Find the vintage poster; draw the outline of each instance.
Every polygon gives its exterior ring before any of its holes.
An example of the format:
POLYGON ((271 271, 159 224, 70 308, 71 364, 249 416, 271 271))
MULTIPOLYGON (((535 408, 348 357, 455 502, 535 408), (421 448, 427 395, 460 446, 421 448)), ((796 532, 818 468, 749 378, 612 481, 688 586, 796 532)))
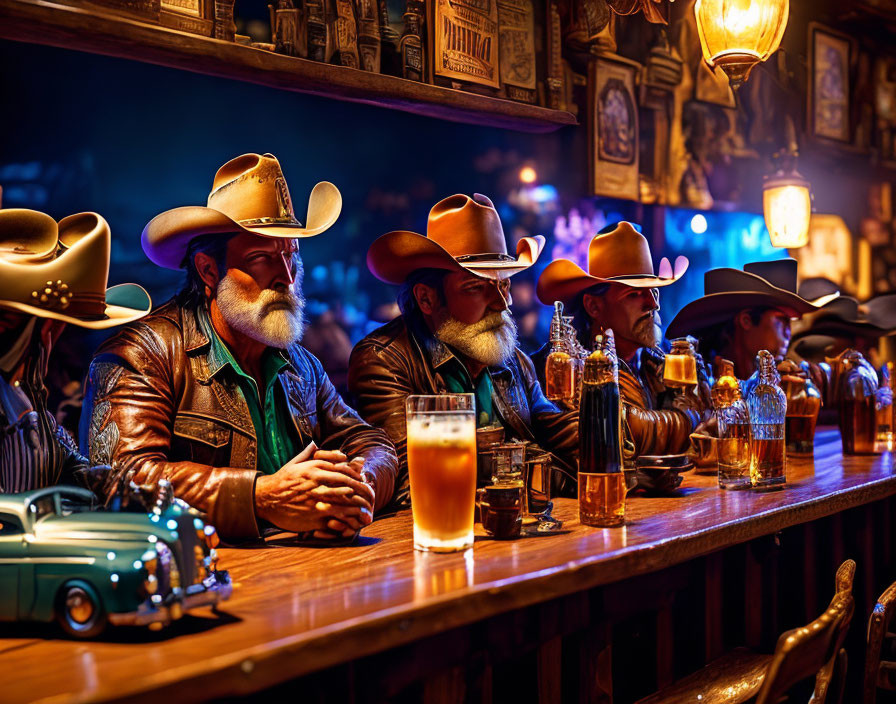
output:
POLYGON ((358 46, 361 68, 370 72, 379 73, 381 64, 381 38, 379 20, 379 7, 376 0, 357 0, 358 46))
POLYGON ((496 88, 500 87, 499 62, 498 10, 496 0, 435 0, 434 22, 432 30, 434 35, 434 73, 440 76, 477 83, 496 88))
POLYGON ((639 136, 638 117, 635 87, 637 64, 620 58, 616 60, 605 58, 596 59, 589 64, 588 88, 589 92, 589 137, 593 194, 638 200, 639 195, 639 181, 638 174, 639 136))
POLYGON ((501 83, 535 91, 536 83, 535 34, 534 9, 531 0, 497 0, 499 24, 500 73, 501 83))
POLYGON ((195 17, 201 17, 201 0, 161 0, 160 5, 161 9, 170 11, 176 13, 189 15, 195 17))
POLYGON ((851 39, 812 22, 809 28, 810 44, 810 69, 807 114, 810 122, 809 131, 812 136, 843 142, 851 142, 850 117, 850 93, 849 72, 851 39))

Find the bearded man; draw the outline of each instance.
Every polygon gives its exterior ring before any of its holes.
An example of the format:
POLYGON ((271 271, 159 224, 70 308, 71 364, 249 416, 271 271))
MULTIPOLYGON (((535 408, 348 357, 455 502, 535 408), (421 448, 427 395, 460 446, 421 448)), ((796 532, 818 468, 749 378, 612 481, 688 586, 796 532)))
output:
MULTIPOLYGON (((664 355, 659 346, 659 288, 672 284, 684 275, 689 261, 681 255, 676 260, 674 270, 668 259, 661 260, 658 276, 655 272, 647 239, 629 222, 622 221, 603 230, 590 242, 587 273, 571 260, 557 259, 547 266, 537 283, 537 296, 548 306, 559 300, 573 316, 573 323, 581 343, 590 349, 596 336, 608 328, 614 331, 619 367, 619 385, 623 403, 624 425, 630 444, 626 443, 626 461, 641 455, 678 454, 688 449, 690 435, 709 415, 709 383, 702 372, 698 389, 684 393, 667 389, 663 383, 664 355)), ((550 350, 547 346, 533 355, 533 361, 543 376, 546 357, 550 350)))
POLYGON ((349 389, 363 418, 387 431, 397 450, 401 467, 393 505, 405 507, 410 501, 408 481, 405 400, 411 394, 474 393, 478 427, 497 425, 504 428, 505 440, 525 440, 553 453, 557 467, 575 475, 575 453, 577 449, 577 412, 562 412, 544 397, 530 360, 516 347, 516 328, 509 310, 511 302, 509 277, 530 267, 536 261, 545 243, 542 237, 520 239, 515 257, 508 254, 501 221, 490 199, 477 193, 472 198, 460 194, 443 199, 430 210, 426 236, 406 231, 390 232, 378 238, 370 247, 367 258, 368 267, 379 280, 401 286, 398 296, 401 315, 361 340, 353 350, 349 368, 349 389))
POLYGON ((142 244, 149 259, 163 267, 187 269, 187 283, 178 295, 138 324, 130 326, 101 346, 90 368, 81 436, 92 458, 115 468, 110 482, 118 484, 123 477, 140 484, 169 479, 177 496, 208 514, 224 538, 257 537, 266 526, 296 532, 309 539, 352 538, 390 498, 398 461, 385 433, 368 425, 341 400, 317 359, 298 344, 303 331, 302 267, 297 238, 320 234, 334 223, 341 209, 341 194, 330 182, 318 183, 310 194, 307 226, 297 222, 279 163, 272 155, 247 154, 227 162, 216 174, 207 207, 179 207, 155 217, 143 231, 142 244))

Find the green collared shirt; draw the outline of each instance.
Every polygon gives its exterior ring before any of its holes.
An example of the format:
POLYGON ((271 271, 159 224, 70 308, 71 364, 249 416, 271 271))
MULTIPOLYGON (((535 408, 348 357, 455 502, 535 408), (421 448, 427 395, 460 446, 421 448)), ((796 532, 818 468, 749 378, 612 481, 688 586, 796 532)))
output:
POLYGON ((262 375, 264 383, 263 397, 259 392, 256 380, 243 371, 231 352, 215 330, 204 307, 198 313, 199 330, 209 339, 211 345, 208 356, 209 365, 215 375, 228 366, 246 401, 256 435, 257 449, 257 470, 272 475, 301 451, 301 440, 291 418, 282 386, 277 382, 280 371, 290 363, 282 351, 270 348, 264 354, 262 360, 262 375))
POLYGON ((491 376, 487 367, 481 372, 476 380, 471 379, 469 372, 463 363, 452 355, 441 366, 440 371, 449 391, 453 393, 474 393, 477 413, 477 428, 491 425, 494 417, 492 395, 492 385, 491 376))

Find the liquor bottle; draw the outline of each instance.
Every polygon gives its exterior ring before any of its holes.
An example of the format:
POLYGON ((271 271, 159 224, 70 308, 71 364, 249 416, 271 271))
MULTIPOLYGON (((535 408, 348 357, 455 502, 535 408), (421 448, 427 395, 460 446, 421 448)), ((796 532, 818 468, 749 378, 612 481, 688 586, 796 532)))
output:
POLYGON ((877 376, 864 359, 861 353, 855 350, 847 350, 842 357, 838 399, 839 423, 844 454, 875 454, 877 423, 875 403, 878 386, 877 376))
POLYGON ((585 525, 607 527, 624 523, 625 479, 623 470, 620 396, 618 380, 618 363, 612 330, 607 329, 605 333, 597 336, 594 347, 585 364, 579 419, 579 463, 578 482, 580 522, 585 525))
POLYGON ((765 350, 760 350, 757 356, 758 372, 758 381, 747 398, 752 433, 750 477, 752 487, 760 489, 769 489, 780 488, 786 483, 785 464, 785 439, 786 397, 779 385, 780 380, 772 354, 765 350))
POLYGON ((781 379, 781 386, 787 400, 787 409, 785 425, 786 454, 800 456, 811 456, 814 451, 814 437, 817 418, 821 405, 821 394, 812 381, 809 372, 808 363, 804 362, 799 365, 791 360, 785 359, 777 366, 781 379))
POLYGON ((551 350, 546 360, 545 373, 545 394, 548 399, 554 401, 570 401, 574 399, 575 393, 575 362, 570 352, 563 323, 563 304, 557 300, 554 304, 555 310, 551 325, 551 350))
POLYGON ((570 316, 564 316, 563 321, 565 336, 567 342, 568 350, 573 360, 574 372, 574 401, 578 404, 581 394, 585 360, 586 360, 590 353, 579 341, 577 333, 572 323, 574 317, 570 316))
POLYGON ((893 451, 896 447, 896 428, 894 424, 896 420, 896 405, 893 401, 894 392, 896 392, 896 362, 886 362, 880 369, 881 386, 891 389, 889 403, 882 403, 877 410, 877 437, 876 450, 880 452, 893 451))
POLYGON ((712 388, 711 394, 718 425, 718 476, 719 486, 724 489, 737 489, 750 487, 751 445, 750 414, 741 393, 740 385, 734 374, 734 367, 732 361, 721 359, 719 366, 719 376, 712 388))
POLYGON ((423 82, 426 82, 425 45, 424 25, 426 9, 423 0, 407 0, 404 16, 404 29, 399 42, 402 76, 407 79, 423 82))

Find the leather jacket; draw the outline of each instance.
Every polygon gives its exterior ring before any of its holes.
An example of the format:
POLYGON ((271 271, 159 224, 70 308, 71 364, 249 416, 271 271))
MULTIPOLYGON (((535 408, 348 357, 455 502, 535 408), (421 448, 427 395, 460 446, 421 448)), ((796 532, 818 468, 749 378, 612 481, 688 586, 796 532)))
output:
MULTIPOLYGON (((81 445, 98 464, 110 464, 114 469, 110 484, 120 483, 122 473, 140 485, 168 479, 178 497, 206 513, 224 538, 258 537, 259 531, 254 509, 257 451, 255 431, 247 404, 237 384, 222 369, 224 364, 210 353, 210 341, 200 330, 195 310, 181 308, 173 299, 142 320, 123 328, 99 348, 89 369, 81 427, 81 445)), ((287 362, 278 375, 290 414, 303 446, 312 440, 322 449, 339 449, 350 457, 363 456, 376 493, 376 509, 390 500, 397 469, 397 458, 385 432, 362 421, 355 411, 343 402, 315 357, 296 344, 282 351, 287 362)))
MULTIPOLYGON (((689 437, 700 420, 695 414, 687 413, 680 410, 666 407, 671 400, 671 395, 662 384, 662 374, 664 358, 662 351, 656 348, 643 348, 640 357, 641 363, 637 371, 620 361, 619 372, 620 397, 623 402, 623 430, 625 435, 624 452, 627 463, 640 455, 678 454, 686 451, 690 443, 689 437)), ((550 342, 532 354, 532 361, 537 371, 540 382, 544 384, 545 363, 550 352, 550 342)))
MULTIPOLYGON (((440 394, 449 392, 438 367, 453 356, 450 349, 431 335, 421 324, 412 324, 413 334, 409 329, 403 316, 399 316, 361 340, 354 348, 349 365, 349 390, 359 412, 368 422, 385 429, 397 450, 401 468, 394 501, 396 508, 409 505, 405 408, 405 399, 412 394, 440 394)), ((487 368, 492 380, 492 401, 497 420, 505 429, 505 440, 517 439, 528 440, 553 453, 557 465, 575 478, 578 447, 578 410, 562 411, 544 397, 530 359, 517 348, 515 356, 507 363, 487 368)), ((567 481, 565 491, 574 486, 567 481)))

